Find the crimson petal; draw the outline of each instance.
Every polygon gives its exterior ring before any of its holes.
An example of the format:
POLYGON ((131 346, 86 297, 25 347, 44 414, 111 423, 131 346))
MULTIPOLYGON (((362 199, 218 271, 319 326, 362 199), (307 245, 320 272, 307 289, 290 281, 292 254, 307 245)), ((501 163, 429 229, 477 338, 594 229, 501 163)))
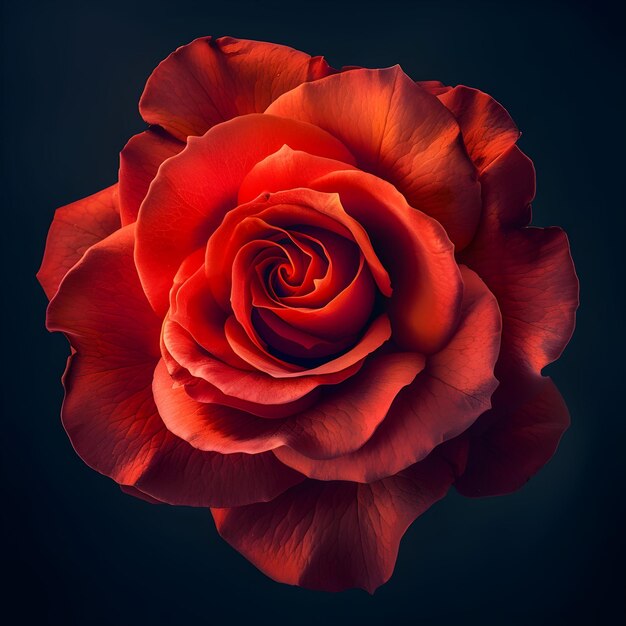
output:
POLYGON ((435 502, 445 495, 454 477, 453 468, 440 456, 434 454, 423 462, 415 465, 395 476, 369 484, 342 482, 322 482, 307 480, 270 502, 231 509, 211 509, 217 528, 222 537, 267 575, 280 582, 326 591, 339 591, 357 586, 371 592, 388 580, 393 571, 401 538, 409 525, 435 502))
POLYGON ((392 354, 370 359, 360 371, 338 389, 329 389, 316 405, 284 420, 267 420, 224 406, 196 402, 179 386, 175 386, 163 361, 156 367, 153 390, 158 410, 169 430, 199 449, 229 454, 235 452, 254 454, 288 444, 295 449, 316 458, 332 457, 355 450, 365 443, 386 415, 389 407, 400 390, 411 382, 424 365, 423 357, 409 354, 392 354))
POLYGON ((554 454, 560 439, 570 422, 568 410, 554 383, 549 378, 535 377, 531 382, 532 390, 528 389, 529 383, 522 385, 519 380, 503 386, 494 395, 494 408, 479 419, 469 432, 470 449, 466 470, 455 484, 458 491, 465 496, 486 496, 506 494, 523 486, 554 454))
POLYGON ((69 338, 75 351, 69 361, 64 380, 66 394, 62 413, 63 423, 76 450, 87 464, 121 484, 134 486, 155 499, 170 503, 197 506, 233 506, 270 499, 302 480, 302 476, 278 462, 273 455, 223 455, 198 451, 166 430, 154 404, 151 388, 154 368, 158 358, 160 323, 144 296, 133 263, 134 225, 123 228, 91 248, 66 277, 48 309, 48 329, 63 331, 69 338))
POLYGON ((315 82, 303 84, 284 94, 268 107, 266 113, 309 122, 328 131, 343 142, 355 156, 360 167, 393 183, 406 197, 411 205, 438 220, 445 228, 459 251, 471 240, 480 216, 480 189, 474 168, 466 153, 458 125, 453 116, 438 99, 414 83, 398 66, 392 68, 380 70, 357 69, 333 75, 315 82))
POLYGON ((44 255, 37 277, 49 300, 54 296, 62 279, 67 273, 81 258, 87 249, 121 227, 118 203, 118 184, 112 186, 85 198, 60 208, 56 210, 53 222, 48 233, 44 255))
POLYGON ((142 204, 137 223, 137 235, 135 259, 144 290, 154 308, 162 315, 167 310, 169 288, 182 260, 206 242, 226 213, 236 206, 239 187, 246 175, 257 162, 286 144, 294 148, 341 160, 353 161, 352 156, 340 142, 322 130, 308 124, 267 115, 252 114, 239 117, 214 127, 201 137, 190 137, 187 146, 181 153, 162 164, 142 204))
POLYGON ((177 154, 184 149, 185 143, 176 139, 158 127, 153 127, 131 138, 120 153, 119 183, 120 211, 123 226, 136 221, 141 203, 145 197, 151 182, 155 177, 159 167, 165 160, 177 154))
POLYGON ((489 164, 508 149, 515 144, 521 134, 506 110, 495 99, 479 90, 460 85, 437 95, 439 100, 453 113, 461 129, 464 143, 471 158, 479 172, 483 171, 489 164))
POLYGON ((350 454, 331 459, 322 460, 310 458, 287 447, 274 450, 274 454, 283 462, 312 478, 323 480, 345 480, 369 482, 392 475, 427 456, 436 446, 462 433, 483 413, 491 407, 491 396, 498 383, 493 374, 500 344, 500 315, 496 301, 477 275, 466 268, 462 268, 465 290, 462 317, 455 335, 444 349, 428 358, 426 366, 413 383, 399 394, 385 419, 371 438, 362 448, 350 454))
POLYGON ((479 274, 497 298, 503 318, 502 357, 498 365, 498 372, 523 370, 536 373, 559 356, 570 338, 574 328, 576 309, 578 305, 578 284, 565 233, 559 228, 521 228, 530 218, 529 203, 534 193, 534 178, 532 165, 517 148, 513 147, 489 166, 483 176, 484 213, 476 238, 459 258, 479 274))
POLYGON ((142 116, 148 123, 162 126, 182 141, 189 135, 201 135, 214 125, 241 115, 263 112, 270 103, 283 93, 306 81, 316 80, 334 72, 322 57, 312 57, 302 52, 277 44, 224 37, 217 39, 203 37, 179 48, 160 63, 148 80, 139 105, 142 116))

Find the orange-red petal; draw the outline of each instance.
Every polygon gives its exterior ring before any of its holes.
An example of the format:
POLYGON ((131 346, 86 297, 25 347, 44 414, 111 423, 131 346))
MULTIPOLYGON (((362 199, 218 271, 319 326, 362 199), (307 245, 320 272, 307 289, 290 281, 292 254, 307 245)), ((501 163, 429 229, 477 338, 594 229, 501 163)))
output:
POLYGON ((359 587, 373 593, 375 589, 388 580, 393 571, 401 538, 409 525, 435 502, 445 495, 454 477, 453 469, 440 455, 433 456, 395 476, 366 485, 347 482, 323 482, 307 480, 268 503, 228 509, 211 509, 217 528, 222 537, 267 575, 280 582, 326 591, 340 591, 348 588, 359 587))
POLYGON ((116 184, 97 193, 67 205, 56 210, 53 221, 48 233, 44 255, 37 277, 49 300, 54 296, 62 279, 67 273, 82 257, 87 249, 120 228, 120 221, 118 197, 118 185, 116 184))
POLYGON ((123 485, 134 486, 159 501, 196 506, 234 506, 270 499, 302 480, 302 476, 281 464, 271 455, 223 455, 199 451, 167 431, 154 404, 151 387, 154 368, 157 361, 160 324, 144 296, 133 263, 134 225, 120 230, 91 248, 66 277, 48 309, 48 329, 64 331, 75 351, 69 362, 64 379, 66 394, 62 412, 63 422, 74 447, 87 464, 123 485))
POLYGON ((328 458, 356 450, 366 442, 383 419, 399 391, 413 380, 425 362, 417 355, 395 354, 379 356, 368 361, 361 370, 342 385, 328 389, 315 405, 289 418, 272 420, 263 419, 225 406, 196 402, 180 386, 176 386, 162 360, 156 369, 153 387, 155 400, 160 413, 169 430, 199 449, 229 454, 235 452, 254 454, 288 444, 295 449, 315 458, 328 458))
POLYGON ((439 100, 453 113, 461 129, 463 140, 469 155, 480 173, 492 162, 514 144, 520 136, 520 132, 506 110, 494 98, 479 90, 460 85, 437 95, 439 100))
POLYGON ((418 375, 413 383, 399 394, 385 419, 371 438, 362 448, 348 455, 326 460, 313 459, 288 448, 280 448, 273 451, 281 461, 312 478, 320 480, 343 480, 369 482, 392 475, 427 456, 436 446, 462 433, 484 412, 491 407, 491 396, 498 383, 493 372, 500 346, 500 315, 496 301, 480 279, 472 272, 463 267, 465 290, 462 316, 456 333, 443 350, 429 357, 425 369, 418 375))
POLYGON ((406 197, 411 205, 438 220, 458 249, 463 248, 472 238, 480 216, 480 188, 474 167, 466 153, 458 125, 453 116, 437 98, 417 85, 398 66, 381 70, 357 69, 333 75, 318 81, 304 84, 286 93, 269 106, 265 112, 311 123, 322 128, 341 140, 355 156, 359 167, 392 182, 406 197))
POLYGON ((530 218, 529 203, 534 192, 534 178, 531 164, 514 146, 489 166, 483 176, 484 214, 475 240, 461 256, 461 260, 478 273, 498 299, 503 319, 502 356, 498 365, 498 376, 504 380, 506 371, 516 372, 520 369, 536 373, 559 356, 570 338, 575 325, 575 312, 578 305, 578 283, 565 233, 559 228, 522 227, 530 218))
POLYGON ((167 308, 169 289, 180 264, 187 255, 205 243, 227 213, 236 206, 239 187, 247 174, 256 163, 286 144, 292 147, 339 160, 352 160, 351 155, 339 141, 320 129, 308 124, 267 115, 251 115, 239 117, 214 127, 201 137, 191 137, 185 149, 179 154, 163 163, 142 204, 137 223, 137 235, 135 259, 144 289, 154 309, 163 315, 167 308))
POLYGON ((120 154, 119 183, 119 199, 122 224, 126 225, 136 221, 140 206, 147 193, 148 189, 160 166, 165 160, 177 154, 184 149, 185 143, 176 139, 159 127, 153 127, 132 137, 127 143, 120 154))
POLYGON ((304 82, 315 80, 334 73, 323 58, 311 56, 283 45, 225 37, 219 38, 203 37, 179 48, 158 65, 148 80, 139 105, 142 116, 148 123, 162 126, 182 141, 189 135, 201 135, 214 125, 241 115, 263 112, 272 101, 285 92, 304 82))

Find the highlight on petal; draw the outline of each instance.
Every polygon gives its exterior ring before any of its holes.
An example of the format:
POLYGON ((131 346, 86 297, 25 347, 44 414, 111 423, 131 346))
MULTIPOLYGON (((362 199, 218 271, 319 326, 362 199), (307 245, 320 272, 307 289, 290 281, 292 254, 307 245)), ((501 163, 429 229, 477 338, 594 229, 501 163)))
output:
POLYGON ((262 113, 278 96, 304 82, 318 79, 334 72, 322 57, 313 57, 283 45, 224 37, 219 38, 203 37, 179 48, 158 65, 148 80, 139 105, 142 116, 148 123, 161 126, 182 141, 189 135, 201 135, 214 125, 238 116, 253 113, 262 113))
POLYGON ((461 494, 472 497, 502 495, 519 489, 552 457, 562 436, 570 422, 567 406, 550 378, 536 377, 522 383, 520 378, 501 387, 494 395, 493 409, 480 418, 469 432, 469 455, 465 472, 454 484, 461 494))
POLYGON ((134 486, 147 495, 163 502, 196 506, 236 506, 270 499, 303 479, 301 475, 278 462, 273 455, 222 455, 199 451, 167 431, 155 407, 151 387, 158 351, 160 324, 144 296, 132 262, 134 229, 133 225, 123 228, 91 248, 66 277, 48 309, 48 329, 64 331, 76 352, 70 357, 64 380, 66 394, 62 413, 63 423, 77 452, 88 465, 123 485, 134 486))
POLYGON ((355 170, 356 167, 345 162, 326 158, 300 151, 294 150, 286 144, 277 151, 269 155, 254 166, 243 180, 239 189, 238 200, 240 204, 252 201, 259 197, 262 193, 272 193, 299 188, 310 188, 311 182, 329 173, 341 170, 355 170))
POLYGON ((140 206, 147 193, 150 184, 155 177, 159 167, 166 160, 182 151, 186 144, 176 139, 159 127, 153 127, 132 137, 127 143, 120 154, 119 183, 119 192, 120 212, 123 226, 136 221, 140 206))
POLYGON ((472 238, 480 216, 480 188, 474 167, 467 155, 458 125, 453 116, 438 99, 417 85, 397 67, 380 70, 356 69, 299 86, 283 95, 267 108, 266 113, 309 122, 327 131, 340 140, 355 156, 359 167, 391 182, 405 195, 410 205, 433 217, 441 223, 458 250, 462 249, 472 238))
POLYGON ((520 135, 519 131, 507 111, 494 98, 479 90, 460 85, 437 95, 439 100, 453 113, 461 129, 463 140, 469 154, 480 174, 491 163, 508 149, 515 144, 520 135))
POLYGON ((312 478, 320 480, 342 480, 370 482, 392 475, 425 458, 434 448, 464 432, 482 414, 491 407, 491 397, 498 384, 493 372, 500 348, 500 315, 496 301, 479 277, 466 268, 462 268, 465 290, 462 316, 456 333, 447 345, 438 353, 428 357, 425 369, 418 375, 413 383, 398 394, 385 419, 365 445, 353 453, 331 459, 319 460, 285 447, 274 450, 274 454, 284 463, 312 478))
POLYGON ((48 233, 44 255, 37 277, 49 300, 54 296, 62 279, 67 273, 81 258, 87 249, 121 227, 118 202, 118 185, 116 184, 97 193, 57 209, 51 226, 48 233))
POLYGON ((138 219, 135 259, 144 290, 154 308, 162 315, 167 309, 169 288, 182 260, 207 241, 226 213, 236 206, 239 186, 249 171, 256 163, 285 145, 330 158, 352 162, 353 158, 341 143, 324 131, 309 124, 267 115, 252 114, 239 117, 214 127, 201 137, 191 137, 185 149, 178 155, 163 163, 142 204, 138 219))
POLYGON ((217 528, 222 537, 267 575, 279 582, 327 591, 339 591, 357 586, 372 593, 392 575, 400 541, 409 525, 435 502, 444 496, 454 478, 452 467, 440 455, 434 454, 427 459, 392 477, 365 485, 347 482, 323 482, 308 480, 291 489, 270 502, 229 509, 211 509, 217 528))

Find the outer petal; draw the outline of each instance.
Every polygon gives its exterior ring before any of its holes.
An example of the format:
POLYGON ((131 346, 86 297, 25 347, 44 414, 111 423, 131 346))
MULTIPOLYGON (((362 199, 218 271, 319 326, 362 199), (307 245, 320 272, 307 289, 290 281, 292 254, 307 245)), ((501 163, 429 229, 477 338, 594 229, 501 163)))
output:
POLYGON ((124 485, 120 485, 121 491, 126 494, 145 501, 151 504, 163 504, 163 502, 146 494, 135 487, 131 486, 124 485))
POLYGON ((337 159, 351 161, 352 157, 341 143, 323 131, 305 123, 264 115, 246 115, 216 126, 200 138, 190 138, 187 147, 177 156, 163 164, 142 205, 138 220, 135 258, 142 284, 150 302, 158 312, 164 313, 168 304, 168 292, 181 261, 194 250, 205 243, 227 212, 236 206, 238 189, 245 176, 258 161, 287 144, 294 148, 337 159))
POLYGON ((416 354, 382 355, 368 362, 361 371, 340 387, 330 389, 316 405, 284 420, 267 420, 225 406, 195 402, 180 386, 175 386, 163 362, 156 368, 153 389, 159 411, 169 430, 199 449, 226 453, 241 452, 251 454, 262 452, 287 444, 313 457, 320 458, 331 457, 358 449, 371 435, 386 415, 389 407, 400 390, 411 382, 423 366, 423 359, 416 354))
POLYGON ((239 508, 212 510, 218 531, 233 546, 267 575, 280 582, 328 591, 338 591, 353 587, 360 587, 372 593, 392 575, 400 540, 412 521, 445 495, 453 478, 452 468, 439 455, 434 456, 393 477, 367 485, 345 482, 330 482, 306 481, 271 502, 239 508))
POLYGON ((495 397, 493 410, 484 415, 471 429, 467 474, 459 482, 459 490, 466 495, 485 495, 508 492, 518 488, 551 457, 562 434, 569 424, 567 409, 552 382, 540 376, 541 369, 560 355, 573 331, 578 300, 578 284, 565 234, 558 228, 523 228, 530 220, 530 201, 534 194, 534 172, 531 162, 514 146, 488 166, 483 175, 485 211, 476 239, 461 257, 478 271, 498 298, 503 318, 502 351, 495 372, 503 383, 495 397))
POLYGON ((159 167, 165 160, 177 154, 185 147, 185 143, 176 139, 158 127, 154 127, 132 137, 128 142, 120 154, 119 182, 120 210, 122 222, 125 226, 136 221, 141 203, 146 195, 150 184, 155 177, 159 167))
POLYGON ((483 174, 484 215, 477 235, 471 246, 461 255, 461 260, 477 272, 496 296, 503 316, 503 336, 502 355, 498 367, 499 378, 504 379, 505 371, 515 371, 519 368, 538 374, 544 366, 558 358, 572 334, 575 321, 575 311, 578 305, 578 284, 566 236, 559 228, 519 228, 530 219, 529 202, 534 192, 534 178, 528 160, 514 147, 491 164, 483 174))
POLYGON ((182 141, 189 135, 202 135, 212 126, 240 115, 263 112, 272 101, 285 92, 304 82, 318 79, 334 72, 321 57, 313 57, 282 45, 224 37, 217 39, 204 37, 178 49, 159 64, 148 80, 139 105, 142 116, 148 123, 162 126, 182 141))
POLYGON ((394 403, 385 419, 368 442, 356 452, 332 459, 323 460, 313 459, 287 448, 281 448, 273 451, 281 461, 312 478, 323 480, 344 480, 369 482, 390 476, 424 458, 438 445, 455 437, 466 430, 475 420, 491 406, 491 396, 497 385, 493 372, 500 346, 500 316, 496 301, 479 278, 472 272, 463 267, 463 275, 466 287, 462 317, 456 334, 442 351, 429 357, 425 370, 420 373, 412 385, 403 390, 394 403))
POLYGON ((480 189, 474 168, 465 151, 458 125, 448 110, 432 95, 417 85, 397 67, 383 70, 353 70, 300 86, 285 94, 268 107, 267 113, 310 122, 328 131, 343 142, 356 157, 359 166, 393 183, 406 197, 411 205, 438 220, 459 250, 470 241, 480 217, 480 189))
POLYGON ((466 471, 455 484, 460 493, 467 496, 485 496, 505 494, 520 488, 553 456, 562 435, 570 423, 568 410, 556 387, 549 378, 537 378, 532 381, 532 389, 528 389, 529 383, 522 385, 519 380, 503 386, 494 395, 494 408, 479 419, 469 432, 470 451, 466 471))
POLYGON ((63 407, 63 422, 73 444, 87 464, 122 484, 133 486, 161 501, 198 506, 228 506, 270 499, 301 480, 302 476, 278 463, 270 454, 251 457, 244 455, 223 456, 196 450, 167 431, 154 405, 151 388, 154 367, 157 360, 160 323, 145 299, 132 261, 134 226, 128 226, 92 247, 64 280, 48 311, 48 328, 65 332, 76 352, 71 358, 64 380, 66 395, 63 407))
POLYGON ((459 124, 467 150, 478 171, 482 172, 487 166, 508 149, 515 144, 521 134, 506 110, 495 100, 490 96, 478 90, 460 85, 442 93, 438 94, 439 100, 453 113, 459 124))
POLYGON ((451 90, 453 88, 445 85, 441 82, 436 80, 427 80, 425 81, 415 81, 419 86, 427 91, 432 94, 437 96, 451 90))
POLYGON ((55 213, 54 219, 49 231, 41 267, 37 276, 49 300, 54 296, 63 277, 81 258, 87 249, 121 227, 118 203, 118 185, 116 184, 93 195, 60 208, 55 213))
POLYGON ((269 501, 293 485, 302 482, 303 476, 279 463, 270 453, 252 455, 244 454, 222 454, 197 450, 184 441, 168 433, 166 441, 162 444, 149 465, 135 483, 137 488, 155 498, 171 504, 205 507, 212 506, 240 506, 255 502, 269 501))

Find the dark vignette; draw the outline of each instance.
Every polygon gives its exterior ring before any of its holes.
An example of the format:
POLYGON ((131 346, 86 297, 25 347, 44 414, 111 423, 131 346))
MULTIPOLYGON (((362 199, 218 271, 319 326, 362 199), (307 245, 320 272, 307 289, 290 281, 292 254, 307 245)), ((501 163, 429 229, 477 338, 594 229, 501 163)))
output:
POLYGON ((625 48, 618 9, 603 2, 329 2, 303 3, 203 1, 87 2, 60 0, 56 2, 2 2, 3 244, 3 421, 2 471, 5 571, 11 586, 2 612, 11 624, 103 625, 248 623, 327 624, 610 624, 624 614, 623 495, 624 422, 621 396, 623 383, 624 79, 620 63, 625 48), (569 404, 573 422, 552 462, 520 492, 504 498, 468 500, 453 493, 417 520, 403 540, 394 578, 371 597, 359 590, 333 595, 282 586, 264 577, 218 537, 207 511, 150 505, 122 494, 114 483, 87 468, 73 452, 58 419, 62 396, 60 379, 68 349, 62 336, 49 336, 44 328, 45 297, 34 279, 54 209, 115 182, 118 153, 129 136, 144 128, 137 111, 138 98, 151 69, 174 48, 207 33, 270 40, 326 56, 332 65, 356 64, 379 68, 398 63, 413 77, 478 87, 503 102, 524 133, 519 145, 534 159, 539 181, 533 221, 539 226, 560 225, 569 233, 583 292, 577 330, 561 361, 547 368, 569 404))

